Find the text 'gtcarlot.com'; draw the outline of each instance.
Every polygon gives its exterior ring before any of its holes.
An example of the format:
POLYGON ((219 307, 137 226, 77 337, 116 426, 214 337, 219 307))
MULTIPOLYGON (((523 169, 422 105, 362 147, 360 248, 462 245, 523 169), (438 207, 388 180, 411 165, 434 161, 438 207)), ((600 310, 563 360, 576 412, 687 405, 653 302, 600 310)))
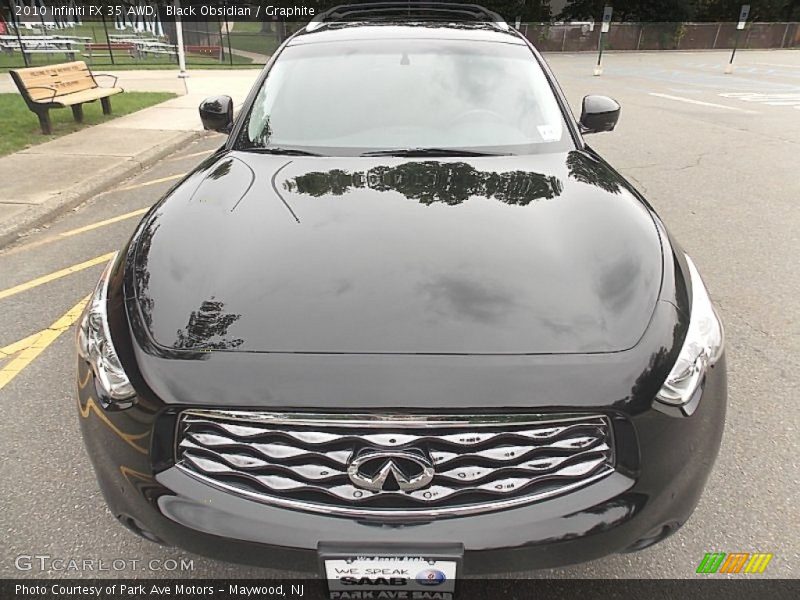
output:
POLYGON ((92 559, 85 559, 70 557, 55 557, 48 555, 18 555, 15 560, 15 568, 20 571, 86 572, 131 571, 194 571, 194 559, 179 558, 175 559, 153 559, 145 561, 136 558, 92 559))

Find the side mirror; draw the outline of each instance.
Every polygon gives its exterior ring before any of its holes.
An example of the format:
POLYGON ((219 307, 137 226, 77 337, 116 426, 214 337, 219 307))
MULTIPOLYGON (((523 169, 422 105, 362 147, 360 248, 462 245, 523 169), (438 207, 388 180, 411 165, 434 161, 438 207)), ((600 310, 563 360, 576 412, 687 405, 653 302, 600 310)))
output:
POLYGON ((584 97, 582 105, 582 110, 580 120, 581 133, 592 133, 608 131, 612 131, 615 127, 618 121, 621 108, 619 104, 610 97, 598 95, 589 95, 584 97))
POLYGON ((206 98, 200 105, 199 108, 200 117, 205 130, 210 130, 222 133, 230 133, 233 123, 233 101, 231 97, 224 95, 206 98))

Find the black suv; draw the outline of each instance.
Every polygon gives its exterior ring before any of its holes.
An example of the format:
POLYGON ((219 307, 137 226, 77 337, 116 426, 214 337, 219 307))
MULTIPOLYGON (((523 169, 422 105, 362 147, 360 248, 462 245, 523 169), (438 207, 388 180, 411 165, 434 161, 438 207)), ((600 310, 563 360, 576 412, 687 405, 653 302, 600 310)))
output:
POLYGON ((235 120, 230 97, 211 98, 200 107, 205 127, 229 134, 226 143, 155 205, 102 277, 82 322, 79 334, 78 387, 83 437, 110 509, 124 524, 149 539, 232 561, 323 572, 334 590, 370 586, 388 572, 412 586, 446 590, 458 574, 550 567, 648 547, 677 530, 694 511, 719 448, 726 405, 726 372, 722 326, 697 270, 641 195, 584 142, 583 134, 614 129, 620 107, 608 97, 588 96, 577 123, 543 58, 525 38, 484 8, 418 8, 410 18, 383 4, 339 7, 317 18, 278 48, 235 120))

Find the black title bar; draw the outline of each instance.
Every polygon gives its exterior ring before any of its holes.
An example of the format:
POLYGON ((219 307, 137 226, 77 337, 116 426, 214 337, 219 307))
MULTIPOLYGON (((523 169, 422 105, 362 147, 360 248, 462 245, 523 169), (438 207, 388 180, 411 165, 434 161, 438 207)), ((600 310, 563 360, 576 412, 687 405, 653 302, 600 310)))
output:
MULTIPOLYGON (((453 600, 487 600, 514 599, 561 600, 565 598, 598 599, 604 600, 645 598, 651 600, 748 600, 766 598, 773 600, 793 600, 800 597, 800 585, 797 580, 756 579, 752 576, 744 575, 737 579, 718 579, 710 575, 684 580, 598 580, 466 579, 458 581, 453 600)), ((256 599, 261 600, 319 600, 330 597, 325 579, 296 580, 265 579, 227 580, 189 579, 118 579, 71 579, 49 580, 42 579, 12 580, 0 580, 0 598, 7 600, 165 600, 189 598, 195 599, 232 600, 256 599)), ((394 598, 400 600, 447 600, 447 595, 437 596, 433 587, 427 596, 404 596, 401 589, 390 590, 395 593, 352 596, 365 600, 394 598)))
MULTIPOLYGON (((0 0, 4 13, 12 13, 10 20, 26 22, 44 20, 77 19, 81 21, 158 18, 162 21, 173 21, 178 17, 185 21, 281 21, 306 22, 325 11, 343 4, 368 4, 373 2, 362 0, 181 0, 48 0, 0 0)), ((454 0, 403 0, 402 4, 408 5, 411 9, 422 4, 434 5, 439 3, 480 5, 501 15, 510 25, 518 21, 525 23, 542 23, 566 21, 602 21, 604 4, 614 4, 609 0, 590 0, 569 2, 561 9, 554 11, 550 2, 535 0, 477 0, 466 2, 454 0)), ((661 0, 641 0, 618 8, 613 15, 613 22, 736 22, 739 17, 739 2, 731 3, 727 0, 688 0, 678 3, 665 3, 661 0)), ((785 21, 800 17, 800 5, 788 3, 782 8, 779 2, 755 4, 750 16, 750 21, 785 21)))

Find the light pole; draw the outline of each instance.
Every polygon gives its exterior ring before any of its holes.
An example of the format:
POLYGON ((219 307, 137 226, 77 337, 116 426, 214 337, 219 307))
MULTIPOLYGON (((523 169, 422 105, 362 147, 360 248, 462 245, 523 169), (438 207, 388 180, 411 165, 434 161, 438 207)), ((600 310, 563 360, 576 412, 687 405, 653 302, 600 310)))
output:
POLYGON ((189 76, 186 70, 185 56, 183 38, 182 23, 180 15, 180 0, 174 0, 174 5, 176 9, 175 24, 176 31, 177 51, 179 67, 179 71, 178 78, 188 78, 189 76))

